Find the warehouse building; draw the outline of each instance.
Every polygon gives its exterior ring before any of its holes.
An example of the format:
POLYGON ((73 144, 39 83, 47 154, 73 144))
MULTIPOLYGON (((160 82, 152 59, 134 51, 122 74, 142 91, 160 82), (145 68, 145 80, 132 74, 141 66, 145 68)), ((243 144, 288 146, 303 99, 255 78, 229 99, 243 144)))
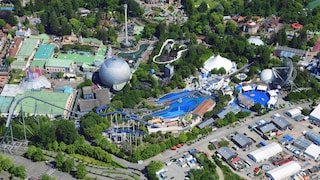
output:
POLYGON ((275 116, 272 121, 272 122, 277 128, 281 130, 285 130, 291 126, 292 124, 285 119, 286 118, 279 116, 281 117, 275 116))
POLYGON ((258 149, 248 154, 248 157, 251 159, 255 162, 260 162, 264 161, 277 154, 283 151, 282 147, 277 143, 274 142, 268 145, 258 149))
POLYGON ((297 147, 298 149, 303 150, 307 149, 312 143, 312 142, 302 137, 297 138, 293 143, 293 146, 297 147))
POLYGON ((223 159, 226 161, 230 161, 238 156, 234 153, 236 152, 234 152, 227 147, 222 147, 218 149, 216 153, 220 155, 222 158, 223 159))
POLYGON ((313 142, 314 144, 319 145, 320 143, 320 134, 318 134, 313 131, 309 131, 304 134, 306 138, 313 142))
POLYGON ((241 148, 245 148, 249 147, 252 143, 250 139, 246 136, 242 134, 236 134, 232 139, 232 140, 235 144, 241 148))
POLYGON ((319 125, 320 123, 320 104, 310 113, 309 118, 309 119, 315 123, 315 124, 319 125))
POLYGON ((294 118, 300 115, 301 115, 301 110, 297 108, 293 108, 295 109, 291 109, 285 113, 289 116, 289 117, 294 118))
POLYGON ((314 160, 316 160, 320 158, 320 147, 314 144, 311 144, 309 147, 308 146, 304 152, 304 154, 305 154, 314 160))
POLYGON ((278 167, 271 170, 266 173, 266 176, 272 180, 281 180, 286 179, 291 176, 297 173, 301 170, 301 166, 296 162, 294 160, 283 165, 278 167))

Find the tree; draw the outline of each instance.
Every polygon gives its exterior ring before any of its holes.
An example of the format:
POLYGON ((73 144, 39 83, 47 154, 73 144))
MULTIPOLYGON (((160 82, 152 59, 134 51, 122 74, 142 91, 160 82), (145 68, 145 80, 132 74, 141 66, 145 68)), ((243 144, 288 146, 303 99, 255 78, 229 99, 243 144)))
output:
POLYGON ((158 178, 156 176, 156 172, 162 169, 163 165, 164 164, 160 161, 151 161, 149 165, 147 167, 147 171, 149 179, 153 180, 157 180, 158 178))
POLYGON ((61 170, 62 166, 63 166, 64 158, 63 154, 60 152, 59 152, 56 157, 55 159, 56 163, 56 168, 60 170, 61 170))
POLYGON ((49 20, 50 24, 49 25, 50 33, 53 34, 58 34, 60 27, 61 27, 57 16, 55 12, 56 11, 50 11, 51 13, 49 15, 49 20))
POLYGON ((63 78, 64 73, 62 72, 58 72, 58 78, 61 78, 59 79, 63 78))
POLYGON ((5 27, 6 23, 7 22, 2 19, 0 19, 0 28, 1 28, 5 27))
POLYGON ((149 24, 151 23, 147 24, 146 24, 144 28, 143 35, 144 37, 149 39, 150 38, 155 34, 156 30, 156 26, 153 24, 149 24))
POLYGON ((29 146, 28 149, 26 156, 28 159, 32 159, 34 154, 36 153, 37 149, 35 146, 29 146))
POLYGON ((76 168, 77 168, 76 176, 77 177, 75 178, 82 179, 86 176, 87 172, 86 167, 83 163, 79 163, 76 168))
POLYGON ((181 132, 179 135, 179 142, 181 143, 185 143, 188 139, 188 138, 185 132, 181 132))
POLYGON ((1 161, 0 165, 3 170, 6 171, 7 171, 14 166, 13 161, 9 158, 3 158, 1 161))
POLYGON ((78 136, 78 133, 75 127, 73 122, 65 120, 59 120, 61 121, 57 121, 56 132, 57 139, 60 143, 62 141, 66 143, 67 144, 71 144, 75 141, 78 136))
POLYGON ((26 173, 25 166, 19 166, 11 168, 10 173, 17 177, 21 178, 19 179, 24 179, 26 177, 26 173))
POLYGON ((13 57, 9 57, 5 60, 5 64, 9 66, 14 60, 14 58, 13 57))
POLYGON ((197 9, 199 12, 203 13, 207 11, 208 7, 207 3, 204 1, 202 1, 202 2, 197 9))
POLYGON ((225 25, 221 23, 215 26, 217 27, 215 29, 218 34, 223 34, 225 31, 226 25, 225 25))
POLYGON ((49 175, 45 174, 43 176, 42 174, 41 180, 51 180, 51 177, 49 175))
POLYGON ((61 36, 68 35, 72 34, 71 33, 71 25, 69 23, 67 18, 65 17, 61 17, 60 24, 61 24, 60 33, 61 36))
POLYGON ((52 148, 53 146, 53 151, 57 152, 59 147, 59 143, 55 140, 53 143, 52 148))
POLYGON ((235 33, 237 29, 238 28, 236 23, 233 21, 229 20, 228 22, 227 20, 226 27, 226 32, 231 33, 235 33))
POLYGON ((72 159, 68 159, 64 161, 62 167, 62 171, 64 172, 68 172, 69 174, 74 167, 74 161, 72 159))

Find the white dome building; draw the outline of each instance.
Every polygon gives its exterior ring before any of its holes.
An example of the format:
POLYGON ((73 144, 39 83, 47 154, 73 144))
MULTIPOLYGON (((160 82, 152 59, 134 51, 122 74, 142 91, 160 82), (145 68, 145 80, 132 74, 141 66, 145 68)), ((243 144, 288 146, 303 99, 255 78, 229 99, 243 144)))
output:
POLYGON ((117 91, 123 89, 126 84, 129 80, 131 75, 131 71, 129 66, 125 60, 121 58, 117 57, 113 57, 106 59, 103 64, 101 64, 99 71, 99 77, 103 85, 112 88, 117 91))
POLYGON ((275 77, 274 73, 272 69, 265 69, 260 73, 260 77, 261 81, 268 83, 272 83, 274 81, 275 77))
POLYGON ((264 42, 259 38, 254 37, 250 37, 248 40, 250 45, 251 44, 258 46, 264 45, 264 42))
POLYGON ((233 63, 228 59, 220 56, 221 55, 216 55, 218 56, 211 56, 204 64, 204 70, 208 72, 209 72, 214 69, 219 69, 223 67, 226 71, 227 73, 231 72, 231 70, 235 67, 233 63))

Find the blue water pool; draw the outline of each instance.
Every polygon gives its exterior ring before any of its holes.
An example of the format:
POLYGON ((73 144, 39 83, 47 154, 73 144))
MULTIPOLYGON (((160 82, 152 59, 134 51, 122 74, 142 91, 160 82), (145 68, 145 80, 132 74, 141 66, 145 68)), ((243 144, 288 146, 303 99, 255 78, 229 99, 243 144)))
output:
POLYGON ((210 98, 208 97, 198 97, 194 95, 191 91, 181 91, 183 92, 169 94, 163 97, 158 100, 159 103, 166 103, 169 107, 166 109, 161 111, 155 112, 151 115, 161 117, 164 119, 174 118, 179 116, 184 115, 189 112, 191 112, 197 108, 202 102, 210 98), (193 94, 191 98, 190 95, 193 94))
POLYGON ((267 102, 271 99, 270 98, 267 92, 264 92, 253 90, 250 92, 243 92, 242 95, 246 96, 253 100, 255 104, 259 103, 264 106, 266 107, 267 106, 267 102))
POLYGON ((191 95, 192 92, 190 91, 182 91, 178 93, 174 93, 168 94, 162 97, 158 100, 158 103, 162 103, 169 102, 177 101, 178 99, 183 98, 187 96, 191 95))

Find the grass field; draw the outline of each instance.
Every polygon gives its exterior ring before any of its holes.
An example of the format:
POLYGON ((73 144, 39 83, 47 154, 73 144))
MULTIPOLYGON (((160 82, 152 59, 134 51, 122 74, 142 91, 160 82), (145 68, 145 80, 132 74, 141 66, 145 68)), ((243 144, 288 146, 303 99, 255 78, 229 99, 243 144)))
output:
POLYGON ((195 7, 197 7, 204 1, 208 4, 208 8, 210 9, 214 7, 218 2, 217 2, 213 0, 194 0, 195 7))
POLYGON ((318 6, 320 6, 320 0, 315 0, 311 2, 307 5, 307 8, 312 9, 318 6))

